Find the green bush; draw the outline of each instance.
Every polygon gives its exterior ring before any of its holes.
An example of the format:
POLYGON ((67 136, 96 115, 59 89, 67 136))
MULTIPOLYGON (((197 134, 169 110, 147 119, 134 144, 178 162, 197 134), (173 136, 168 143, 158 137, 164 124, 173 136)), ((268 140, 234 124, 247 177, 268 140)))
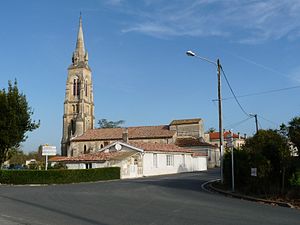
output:
MULTIPOLYGON (((234 157, 235 177, 235 185, 238 187, 242 187, 249 184, 250 174, 251 167, 249 161, 249 156, 246 151, 238 150, 234 149, 234 157)), ((231 152, 226 152, 224 155, 223 165, 224 177, 224 181, 229 187, 231 184, 232 175, 231 170, 231 152)))
POLYGON ((0 183, 5 184, 55 184, 74 183, 96 181, 103 180, 107 180, 120 179, 120 167, 111 167, 109 168, 88 169, 82 170, 49 170, 45 171, 31 170, 0 170, 0 183))

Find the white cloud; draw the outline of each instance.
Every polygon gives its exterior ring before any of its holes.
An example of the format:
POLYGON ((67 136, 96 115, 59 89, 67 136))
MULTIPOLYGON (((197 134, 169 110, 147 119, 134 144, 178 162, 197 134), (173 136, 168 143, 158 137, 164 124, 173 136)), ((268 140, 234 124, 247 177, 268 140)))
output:
MULTIPOLYGON (((137 32, 158 37, 183 36, 219 36, 228 37, 237 42, 252 44, 263 42, 267 40, 276 40, 286 38, 290 41, 300 37, 300 0, 267 0, 263 1, 255 0, 250 1, 246 0, 182 0, 145 0, 134 4, 130 0, 120 11, 132 16, 133 21, 126 21, 125 26, 122 31, 125 32, 137 32)), ((122 0, 110 0, 111 3, 116 2, 120 3, 122 0)))

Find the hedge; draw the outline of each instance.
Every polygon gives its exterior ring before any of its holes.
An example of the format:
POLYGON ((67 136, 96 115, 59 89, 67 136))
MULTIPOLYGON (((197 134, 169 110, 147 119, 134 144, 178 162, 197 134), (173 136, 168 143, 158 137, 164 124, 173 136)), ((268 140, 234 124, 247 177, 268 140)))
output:
POLYGON ((87 182, 105 180, 109 180, 120 179, 120 167, 111 167, 109 168, 86 169, 76 170, 49 170, 45 171, 33 170, 0 170, 0 183, 5 184, 59 184, 72 183, 87 182))

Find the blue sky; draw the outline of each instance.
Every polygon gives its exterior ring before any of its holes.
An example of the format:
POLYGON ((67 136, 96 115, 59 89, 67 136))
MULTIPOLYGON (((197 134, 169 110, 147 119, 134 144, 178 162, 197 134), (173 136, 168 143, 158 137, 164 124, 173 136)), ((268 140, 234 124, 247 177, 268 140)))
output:
MULTIPOLYGON (((218 126, 218 103, 211 101, 217 97, 217 78, 214 66, 198 59, 186 56, 185 51, 191 50, 204 57, 214 60, 219 58, 229 81, 237 96, 244 95, 300 85, 300 2, 296 0, 279 1, 275 0, 258 1, 216 0, 135 0, 45 1, 22 1, 12 0, 1 3, 0 26, 1 71, 0 80, 1 88, 7 88, 7 81, 17 79, 20 90, 25 93, 30 105, 34 111, 34 119, 41 120, 41 127, 28 135, 28 140, 22 144, 23 151, 34 151, 41 144, 50 143, 60 149, 64 95, 67 71, 75 45, 80 11, 82 12, 85 44, 89 54, 89 63, 92 70, 96 119, 125 120, 125 126, 168 124, 173 119, 200 117, 204 119, 205 129, 218 126)), ((239 98, 240 103, 248 113, 258 113, 261 128, 276 128, 282 122, 287 122, 293 117, 299 115, 300 105, 298 99, 300 87, 289 90, 239 98)), ((247 117, 240 109, 234 100, 223 100, 224 128, 251 135, 255 132, 254 119, 249 119, 242 123, 247 117)), ((223 77, 222 84, 223 97, 232 97, 223 77)))

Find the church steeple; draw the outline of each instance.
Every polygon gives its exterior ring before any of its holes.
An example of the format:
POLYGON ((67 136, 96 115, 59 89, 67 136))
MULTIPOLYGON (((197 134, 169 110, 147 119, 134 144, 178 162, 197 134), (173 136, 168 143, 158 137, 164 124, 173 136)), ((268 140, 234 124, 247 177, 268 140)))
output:
POLYGON ((85 49, 84 40, 83 30, 82 25, 82 17, 80 12, 79 25, 77 37, 76 47, 72 57, 72 62, 73 66, 80 66, 87 65, 88 61, 88 54, 85 49))
POLYGON ((92 77, 91 70, 88 64, 88 57, 86 49, 85 49, 83 32, 82 25, 82 18, 80 14, 79 22, 79 26, 77 35, 76 46, 74 53, 73 51, 72 64, 68 68, 68 75, 66 85, 65 99, 64 104, 63 127, 63 132, 61 145, 62 155, 66 156, 79 155, 83 149, 78 147, 71 147, 70 144, 72 138, 79 136, 83 134, 89 129, 94 129, 94 105, 93 96, 92 77))

